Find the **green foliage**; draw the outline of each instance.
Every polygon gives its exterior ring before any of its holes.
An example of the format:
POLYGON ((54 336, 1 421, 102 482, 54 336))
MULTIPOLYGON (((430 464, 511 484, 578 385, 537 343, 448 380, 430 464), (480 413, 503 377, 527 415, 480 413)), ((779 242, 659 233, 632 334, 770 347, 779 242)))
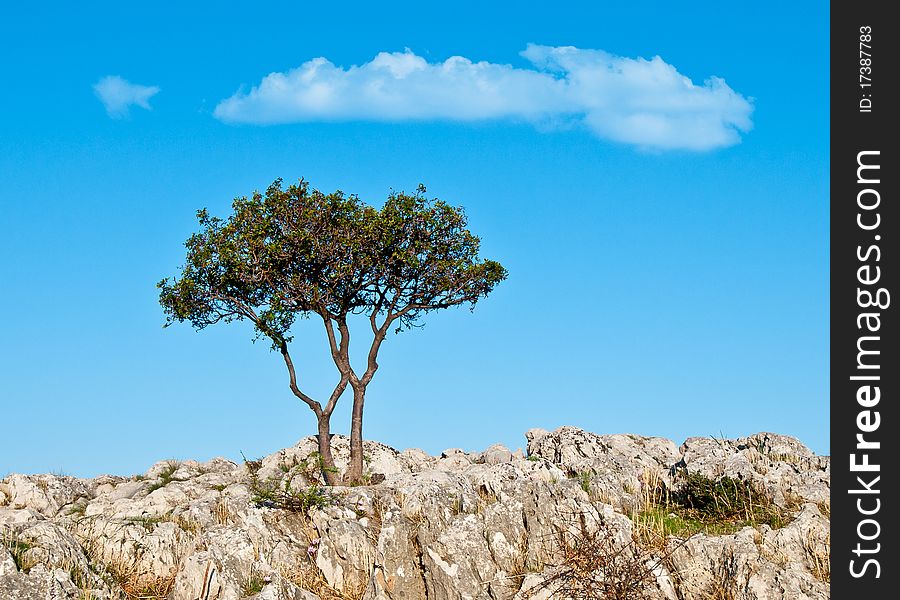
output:
POLYGON ((87 501, 80 501, 75 503, 69 508, 68 515, 71 516, 78 516, 80 517, 85 515, 87 507, 87 501))
POLYGON ((0 542, 12 558, 17 570, 27 573, 32 568, 36 566, 37 562, 32 555, 27 553, 33 548, 33 544, 16 536, 11 530, 5 528, 0 531, 0 542))
POLYGON ((663 490, 655 490, 645 495, 648 499, 653 498, 632 519, 640 530, 648 530, 663 538, 672 535, 684 538, 701 532, 710 535, 731 534, 745 527, 766 524, 775 529, 783 527, 790 521, 787 511, 775 505, 749 482, 726 477, 712 479, 697 473, 685 475, 683 482, 674 493, 668 494, 663 490))
POLYGON ((187 256, 179 278, 162 280, 158 285, 168 324, 187 320, 198 330, 219 322, 250 319, 259 335, 267 337, 276 349, 291 339, 288 333, 296 318, 315 314, 340 320, 353 312, 387 316, 398 322, 398 329, 414 325, 426 312, 461 304, 473 305, 506 277, 506 270, 497 262, 478 258, 480 240, 467 229, 464 211, 439 200, 426 198, 422 185, 415 194, 392 193, 380 210, 364 204, 358 197, 338 191, 328 194, 313 189, 303 180, 284 189, 278 179, 265 192, 233 200, 233 214, 225 220, 210 216, 205 209, 198 212, 200 231, 186 240, 187 256))
MULTIPOLYGON (((317 469, 322 472, 339 473, 339 469, 333 467, 329 467, 325 465, 322 455, 317 451, 312 451, 301 463, 301 468, 306 474, 314 473, 313 468, 317 469)), ((315 475, 308 475, 309 480, 315 479, 315 475)))
MULTIPOLYGON (((289 467, 287 471, 282 470, 287 476, 282 479, 274 477, 261 481, 257 474, 261 466, 261 461, 250 461, 244 458, 250 477, 250 483, 251 501, 258 506, 296 511, 305 513, 312 507, 323 508, 332 504, 336 498, 326 489, 315 485, 301 489, 292 488, 290 473, 294 466, 309 469, 309 457, 301 463, 289 467)), ((311 477, 307 472, 304 477, 311 477)))
POLYGON ((252 567, 248 577, 242 584, 242 592, 243 597, 249 597, 259 593, 263 590, 266 584, 265 580, 257 574, 253 572, 252 567))
POLYGON ((703 520, 717 520, 722 521, 743 519, 749 521, 760 517, 762 522, 769 522, 771 503, 766 496, 758 492, 749 482, 728 477, 724 477, 714 480, 697 473, 688 474, 677 497, 679 503, 686 508, 695 511, 703 520))
POLYGON ((652 530, 655 534, 664 538, 671 536, 686 538, 699 533, 704 533, 708 535, 721 535, 735 533, 745 526, 754 524, 740 520, 731 521, 702 518, 697 514, 678 505, 672 504, 668 505, 651 505, 632 518, 639 529, 652 530))
POLYGON ((170 460, 161 472, 156 481, 148 487, 148 494, 167 485, 173 481, 177 481, 174 478, 174 474, 178 469, 180 465, 179 461, 170 460))
MULTIPOLYGON (((480 240, 468 230, 464 209, 427 197, 423 185, 414 193, 392 192, 379 210, 364 203, 356 196, 337 191, 327 194, 310 188, 305 180, 285 188, 279 178, 264 192, 234 199, 232 215, 225 219, 212 216, 204 209, 197 212, 200 229, 186 241, 187 255, 179 276, 158 282, 159 300, 166 316, 165 326, 186 321, 199 330, 219 322, 246 321, 253 323, 257 339, 266 338, 282 356, 289 373, 291 392, 310 407, 323 430, 328 430, 335 406, 349 384, 354 389, 354 400, 361 408, 366 388, 378 368, 377 355, 388 332, 415 327, 428 312, 465 304, 472 308, 508 275, 499 262, 479 258, 480 240), (316 315, 324 322, 332 357, 341 377, 325 404, 312 398, 300 389, 288 346, 294 321, 316 315), (365 371, 358 375, 351 365, 348 319, 352 315, 366 315, 373 334, 365 371)), ((352 447, 362 439, 361 420, 356 419, 351 432, 351 461, 345 479, 352 483, 363 482, 362 449, 352 447)), ((325 480, 331 485, 338 482, 326 435, 320 443, 328 464, 321 467, 325 480)))
POLYGON ((317 486, 311 486, 300 489, 295 489, 291 486, 290 479, 281 480, 275 479, 264 481, 253 478, 250 486, 252 502, 258 506, 295 511, 304 513, 313 507, 323 508, 334 503, 335 499, 327 489, 317 486))
POLYGON ((590 471, 582 471, 577 473, 577 478, 579 482, 581 489, 585 492, 590 495, 591 493, 591 484, 593 476, 590 471))

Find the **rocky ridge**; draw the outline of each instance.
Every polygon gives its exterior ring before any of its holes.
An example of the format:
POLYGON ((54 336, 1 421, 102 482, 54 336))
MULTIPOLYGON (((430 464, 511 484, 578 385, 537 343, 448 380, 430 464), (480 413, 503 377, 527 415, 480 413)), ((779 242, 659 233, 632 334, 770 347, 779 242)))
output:
MULTIPOLYGON (((399 451, 375 442, 366 442, 367 486, 323 488, 313 437, 257 461, 238 464, 225 459, 157 463, 141 476, 80 479, 66 476, 13 474, 0 481, 0 597, 4 600, 93 599, 252 600, 512 600, 562 598, 594 588, 611 598, 685 600, 828 599, 830 462, 791 437, 766 432, 740 439, 690 438, 679 447, 671 440, 630 435, 598 435, 569 426, 552 431, 528 430, 527 454, 496 445, 475 454, 452 448, 435 457, 415 449, 399 451), (785 518, 777 524, 752 523, 729 532, 672 533, 662 524, 677 517, 659 498, 675 495, 692 476, 758 491, 758 501, 785 518), (658 528, 641 515, 660 513, 658 528)), ((347 438, 333 437, 337 467, 344 469, 350 452, 347 438)))

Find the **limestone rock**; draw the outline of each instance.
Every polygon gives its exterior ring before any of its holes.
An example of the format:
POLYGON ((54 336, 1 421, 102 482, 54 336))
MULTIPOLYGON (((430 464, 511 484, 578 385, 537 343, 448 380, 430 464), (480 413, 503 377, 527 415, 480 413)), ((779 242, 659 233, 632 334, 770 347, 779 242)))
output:
POLYGON ((708 438, 690 438, 681 445, 682 458, 677 467, 692 473, 697 473, 714 479, 725 476, 751 482, 766 492, 778 505, 783 506, 805 502, 828 502, 830 495, 830 460, 826 457, 817 456, 799 441, 789 436, 767 433, 760 433, 735 440, 708 438))
MULTIPOLYGON (((652 490, 676 488, 684 473, 748 480, 793 516, 780 530, 761 525, 729 535, 696 535, 685 541, 669 538, 670 557, 660 562, 659 549, 631 552, 650 568, 648 593, 651 600, 699 600, 720 594, 740 600, 779 598, 818 600, 828 597, 829 522, 823 513, 830 486, 830 460, 815 455, 794 438, 764 432, 736 440, 690 438, 680 448, 667 439, 629 435, 600 435, 564 426, 552 432, 536 429, 527 431, 527 456, 496 444, 478 453, 449 448, 436 458, 416 449, 400 451, 369 440, 364 445, 367 486, 330 488, 324 496, 309 492, 309 509, 285 510, 270 502, 257 504, 254 489, 263 484, 305 492, 323 484, 314 436, 248 465, 217 458, 210 461, 160 461, 141 476, 80 479, 51 475, 11 475, 0 482, 0 598, 14 600, 74 599, 88 591, 96 600, 114 600, 125 590, 151 590, 171 600, 333 600, 342 596, 371 600, 517 600, 554 598, 555 587, 542 585, 564 568, 565 545, 586 531, 622 546, 632 544, 638 530, 631 519, 652 490)), ((334 435, 333 446, 337 466, 344 470, 349 460, 349 439, 334 435)))

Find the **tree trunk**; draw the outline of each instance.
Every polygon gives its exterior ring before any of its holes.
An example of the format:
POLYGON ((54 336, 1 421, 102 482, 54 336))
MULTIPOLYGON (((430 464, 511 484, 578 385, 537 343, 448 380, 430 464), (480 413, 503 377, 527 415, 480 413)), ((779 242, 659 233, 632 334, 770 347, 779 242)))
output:
POLYGON ((350 436, 350 462, 348 470, 344 478, 346 483, 353 485, 357 485, 363 483, 363 463, 364 459, 362 431, 362 421, 366 386, 361 384, 353 385, 353 401, 350 436))
POLYGON ((324 478, 327 485, 332 486, 340 484, 337 476, 338 470, 335 465, 331 449, 330 415, 324 415, 318 416, 318 443, 320 458, 320 467, 324 478))

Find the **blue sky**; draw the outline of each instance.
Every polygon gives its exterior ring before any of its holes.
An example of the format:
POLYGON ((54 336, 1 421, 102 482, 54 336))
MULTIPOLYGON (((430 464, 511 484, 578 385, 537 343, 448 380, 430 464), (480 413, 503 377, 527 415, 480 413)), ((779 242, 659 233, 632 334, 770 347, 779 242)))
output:
MULTIPOLYGON (((259 457, 315 432, 313 414, 290 394, 282 363, 242 325, 218 326, 197 334, 186 325, 165 329, 154 283, 177 272, 199 207, 225 217, 232 198, 267 186, 274 178, 306 178, 323 190, 343 189, 378 205, 392 188, 411 190, 422 181, 435 196, 465 206, 486 256, 503 262, 511 276, 472 313, 460 309, 430 316, 424 328, 387 339, 367 403, 365 436, 398 447, 481 449, 494 442, 523 447, 526 428, 574 425, 600 433, 630 432, 674 438, 773 431, 795 435, 820 453, 828 453, 828 14, 821 2, 744 6, 598 3, 435 4, 341 5, 260 2, 246 7, 224 4, 129 6, 118 3, 5 9, 0 21, 0 68, 7 90, 0 97, 0 265, 2 314, 0 472, 62 471, 80 475, 139 472, 160 458, 259 457), (374 57, 381 53, 420 64, 420 79, 386 79, 390 96, 381 104, 369 97, 374 57), (331 63, 326 101, 316 103, 297 68, 321 56, 331 63), (526 52, 530 43, 549 56, 562 46, 603 52, 576 55, 565 69, 548 70, 526 52), (253 90, 274 72, 290 84, 283 96, 253 97, 253 90), (456 55, 469 60, 446 79, 446 61, 456 55), (590 78, 603 69, 627 75, 604 82, 590 78), (217 108, 230 98, 244 99, 237 112, 217 108), (649 105, 650 120, 628 120, 649 105), (704 84, 711 76, 723 79, 726 89, 704 84), (478 83, 486 95, 465 93, 478 83)), ((297 328, 294 355, 307 389, 321 397, 336 380, 320 328, 307 321, 297 328)), ((347 397, 332 419, 336 433, 349 430, 347 397)))

